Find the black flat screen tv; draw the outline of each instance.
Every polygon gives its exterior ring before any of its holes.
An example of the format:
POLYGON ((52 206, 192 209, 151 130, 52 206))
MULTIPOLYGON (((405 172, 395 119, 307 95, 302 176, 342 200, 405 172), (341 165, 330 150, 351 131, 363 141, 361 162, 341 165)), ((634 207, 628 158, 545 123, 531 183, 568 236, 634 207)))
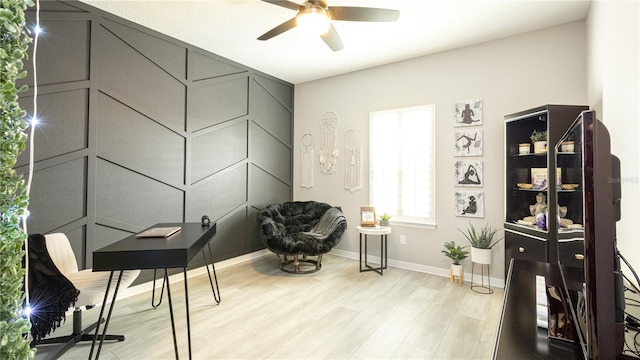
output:
POLYGON ((559 206, 567 210, 557 216, 566 219, 558 222, 567 227, 559 229, 558 260, 563 278, 565 296, 571 305, 573 320, 578 331, 578 335, 585 359, 613 359, 623 351, 624 337, 624 291, 616 245, 616 223, 620 218, 620 161, 610 153, 610 135, 603 123, 597 120, 595 111, 589 110, 581 113, 556 145, 556 163, 565 169, 562 181, 565 186, 558 186, 556 191, 559 206), (582 278, 576 278, 575 274, 583 274, 582 278), (566 146, 572 140, 573 146, 566 146))

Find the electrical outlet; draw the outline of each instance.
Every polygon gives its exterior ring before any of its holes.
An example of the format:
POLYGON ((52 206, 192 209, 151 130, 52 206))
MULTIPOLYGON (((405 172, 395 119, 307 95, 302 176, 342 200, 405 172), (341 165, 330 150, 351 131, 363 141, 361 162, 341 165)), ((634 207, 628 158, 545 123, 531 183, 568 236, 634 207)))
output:
POLYGON ((400 235, 399 240, 400 238, 400 244, 405 245, 406 245, 406 239, 405 235, 400 235))

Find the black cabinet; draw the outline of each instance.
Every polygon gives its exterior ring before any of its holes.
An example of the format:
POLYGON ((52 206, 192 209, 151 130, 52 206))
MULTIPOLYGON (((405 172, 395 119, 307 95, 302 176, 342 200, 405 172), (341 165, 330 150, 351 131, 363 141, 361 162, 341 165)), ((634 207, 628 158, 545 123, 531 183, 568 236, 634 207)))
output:
POLYGON ((505 116, 505 207, 505 273, 512 258, 555 263, 558 259, 558 239, 569 240, 571 236, 560 236, 558 229, 563 218, 570 217, 577 223, 582 223, 582 196, 572 196, 577 191, 570 189, 555 191, 563 184, 580 184, 581 169, 576 167, 572 151, 566 151, 556 158, 555 144, 559 141, 576 118, 582 111, 588 110, 588 106, 564 105, 546 105, 505 116), (531 137, 533 133, 546 133, 547 144, 539 150, 533 145, 531 137), (544 222, 536 221, 536 215, 539 211, 545 213, 544 222), (537 205, 539 200, 544 200, 547 206, 537 205))

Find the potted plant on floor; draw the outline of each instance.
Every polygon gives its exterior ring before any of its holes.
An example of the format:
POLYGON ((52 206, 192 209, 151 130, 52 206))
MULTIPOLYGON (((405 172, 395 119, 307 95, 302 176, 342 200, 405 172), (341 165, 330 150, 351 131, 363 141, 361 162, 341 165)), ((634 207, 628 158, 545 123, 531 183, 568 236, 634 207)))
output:
POLYGON ((488 223, 477 231, 472 223, 469 226, 466 233, 459 229, 458 229, 467 239, 471 245, 471 260, 476 263, 483 264, 492 264, 492 247, 498 243, 501 239, 494 240, 495 235, 501 229, 494 229, 488 223))
POLYGON ((463 274, 461 261, 467 258, 469 254, 469 252, 465 250, 467 246, 462 247, 456 244, 454 240, 450 242, 445 242, 444 244, 445 250, 441 251, 445 256, 452 260, 450 268, 450 282, 453 283, 456 273, 459 277, 460 281, 460 286, 463 281, 463 274))
POLYGON ((544 131, 540 131, 534 130, 530 137, 531 140, 534 145, 534 153, 538 154, 539 153, 543 153, 547 151, 547 138, 548 134, 546 130, 544 131))

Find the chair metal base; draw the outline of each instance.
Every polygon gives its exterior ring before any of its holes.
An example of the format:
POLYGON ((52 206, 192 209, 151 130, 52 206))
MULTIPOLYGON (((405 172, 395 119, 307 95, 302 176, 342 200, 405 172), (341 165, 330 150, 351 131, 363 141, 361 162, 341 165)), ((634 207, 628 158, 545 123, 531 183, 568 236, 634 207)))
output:
MULTIPOLYGON (((82 330, 82 310, 76 308, 73 313, 73 327, 72 334, 68 335, 43 339, 37 342, 32 343, 32 346, 48 345, 55 344, 62 344, 58 350, 50 355, 47 359, 59 359, 62 355, 76 344, 83 341, 93 341, 94 337, 92 333, 93 329, 95 329, 99 322, 104 324, 105 320, 104 317, 82 330)), ((125 339, 124 335, 112 335, 106 334, 104 340, 107 341, 124 341, 125 339)))
POLYGON ((283 259, 280 258, 280 254, 276 254, 280 263, 280 270, 288 273, 297 274, 304 274, 315 273, 321 269, 322 254, 318 255, 316 260, 307 259, 307 255, 303 255, 301 260, 299 255, 293 255, 293 259, 288 259, 287 255, 283 254, 283 259), (303 265, 308 264, 314 266, 314 268, 307 270, 300 270, 301 263, 303 265))

